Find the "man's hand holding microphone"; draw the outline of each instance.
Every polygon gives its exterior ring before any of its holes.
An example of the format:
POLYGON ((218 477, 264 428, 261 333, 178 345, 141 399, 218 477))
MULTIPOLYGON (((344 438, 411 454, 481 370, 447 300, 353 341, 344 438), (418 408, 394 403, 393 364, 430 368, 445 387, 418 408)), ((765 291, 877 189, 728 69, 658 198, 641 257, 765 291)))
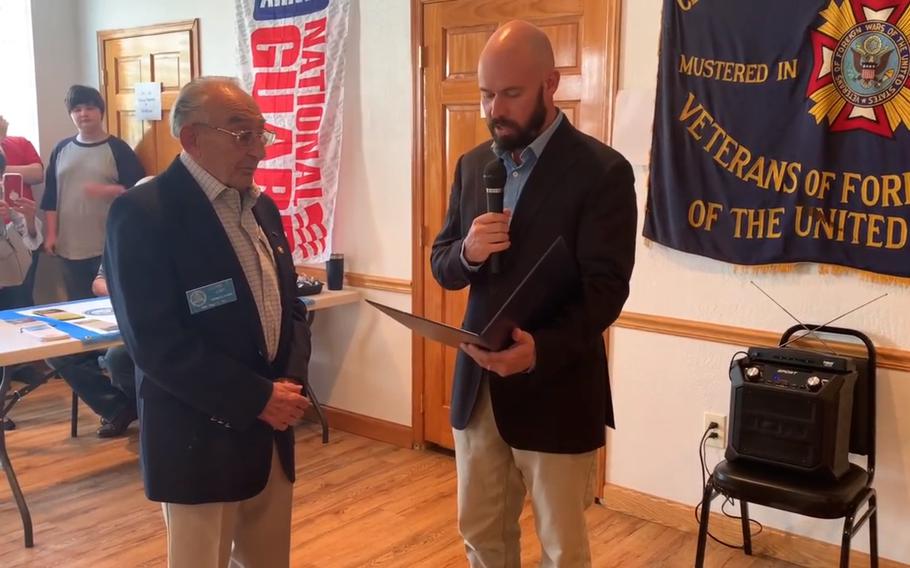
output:
MULTIPOLYGON (((493 276, 501 271, 499 253, 510 248, 509 227, 512 211, 503 209, 504 188, 506 180, 506 171, 502 162, 497 159, 490 162, 485 166, 483 175, 487 199, 488 212, 480 215, 474 219, 464 242, 463 256, 470 265, 478 265, 490 261, 489 271, 493 276)), ((532 370, 536 363, 536 349, 533 335, 516 327, 512 333, 513 345, 499 352, 491 352, 473 345, 462 344, 461 348, 467 354, 480 366, 489 371, 504 377, 532 370)))
POLYGON ((485 166, 483 175, 486 192, 488 212, 480 215, 474 219, 464 242, 464 258, 470 265, 480 265, 490 260, 490 272, 495 274, 500 271, 499 260, 495 253, 507 250, 511 244, 509 238, 509 225, 512 211, 503 211, 503 198, 506 179, 506 170, 499 158, 491 161, 485 166))

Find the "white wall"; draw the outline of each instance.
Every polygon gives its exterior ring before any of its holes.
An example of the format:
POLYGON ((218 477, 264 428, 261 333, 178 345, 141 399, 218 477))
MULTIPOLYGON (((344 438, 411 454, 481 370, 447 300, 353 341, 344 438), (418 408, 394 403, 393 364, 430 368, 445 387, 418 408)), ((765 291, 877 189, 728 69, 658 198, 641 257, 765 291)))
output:
POLYGON ((4 78, 4 88, 0 90, 0 113, 9 125, 8 134, 12 136, 23 136, 37 146, 39 137, 36 100, 36 87, 34 65, 33 35, 31 31, 31 0, 6 0, 0 3, 0 52, 7 55, 3 62, 2 71, 4 78))
POLYGON ((162 0, 135 2, 124 2, 117 0, 31 0, 32 4, 41 145, 40 154, 46 160, 57 141, 76 132, 63 106, 63 98, 69 86, 77 82, 99 88, 97 31, 141 26, 200 18, 202 70, 208 74, 236 74, 236 35, 232 0, 208 0, 193 2, 178 0, 162 0))
POLYGON ((238 76, 237 59, 237 36, 235 25, 234 0, 145 0, 137 2, 124 2, 120 0, 77 0, 81 19, 80 30, 81 82, 97 87, 99 82, 98 63, 97 31, 145 26, 200 18, 200 54, 202 73, 210 75, 238 76))
MULTIPOLYGON (((343 144, 334 240, 336 250, 344 253, 346 271, 410 280, 411 137, 412 109, 410 51, 410 0, 356 1, 352 2, 346 60, 343 144)), ((358 307, 347 306, 318 314, 315 325, 315 349, 311 367, 313 388, 323 404, 405 425, 411 425, 411 362, 410 337, 397 325, 364 304, 358 307)), ((146 0, 140 6, 120 0, 78 0, 81 19, 78 35, 79 75, 85 84, 98 85, 96 31, 200 18, 201 73, 238 76, 234 0, 146 0)), ((404 309, 410 309, 410 295, 365 291, 364 296, 404 309)))
MULTIPOLYGON (((39 143, 36 147, 46 164, 53 148, 61 140, 74 134, 75 129, 64 106, 64 96, 70 85, 80 82, 80 54, 75 48, 79 42, 79 4, 68 0, 31 0, 36 92, 37 98, 39 143)), ((34 293, 35 301, 39 303, 62 301, 65 297, 57 258, 40 254, 34 293)), ((33 188, 37 201, 43 194, 43 184, 33 188)))
MULTIPOLYGON (((351 8, 346 63, 343 143, 336 211, 333 249, 345 255, 345 271, 406 280, 411 279, 411 155, 412 101, 410 53, 410 0, 352 1, 351 8)), ((407 330, 363 303, 343 317, 336 313, 320 315, 314 328, 317 350, 311 368, 313 386, 320 400, 335 407, 405 425, 411 425, 411 338, 407 330)), ((365 297, 408 311, 412 308, 410 295, 363 290, 365 297)))
MULTIPOLYGON (((410 9, 408 0, 372 0, 353 3, 346 84, 345 137, 335 239, 336 249, 345 253, 348 271, 410 279, 411 227, 411 96, 409 46, 410 9)), ((727 413, 729 391, 724 370, 735 347, 619 329, 613 333, 612 370, 619 430, 609 436, 608 481, 679 502, 696 503, 700 494, 697 452, 704 411, 727 413)), ((810 271, 795 274, 754 276, 736 272, 728 265, 655 247, 640 246, 628 310, 778 331, 790 326, 788 319, 747 284, 753 278, 804 319, 823 321, 884 290, 892 293, 887 299, 840 323, 868 332, 878 344, 906 347, 910 322, 899 316, 909 305, 903 289, 865 282, 853 276, 821 277, 810 271)), ((345 307, 316 316, 316 353, 312 365, 313 386, 325 404, 402 424, 411 424, 411 336, 363 305, 345 307)), ((97 84, 95 31, 200 17, 203 73, 236 75, 233 1, 229 0, 164 0, 142 3, 142 9, 114 0, 80 0, 79 77, 90 84, 97 84)), ((880 547, 884 556, 910 563, 910 544, 902 536, 910 522, 910 413, 900 412, 910 404, 910 377, 903 373, 881 372, 879 394, 879 468, 876 483, 881 495, 880 547)), ((624 0, 621 87, 653 89, 656 82, 660 0, 624 0)), ((755 508, 755 517, 769 525, 836 542, 838 525, 755 508)), ((369 291, 365 295, 404 309, 410 308, 410 296, 369 291)), ((646 182, 644 170, 637 170, 639 201, 644 201, 646 182)), ((855 543, 863 548, 864 530, 855 543)), ((722 457, 712 449, 711 462, 722 457)))
MULTIPOLYGON (((700 499, 700 479, 697 448, 703 429, 703 412, 729 413, 729 384, 725 370, 736 347, 622 329, 613 330, 611 370, 619 430, 611 434, 608 446, 608 482, 676 501, 694 504, 700 499)), ((877 345, 910 348, 910 323, 904 315, 910 304, 904 287, 870 283, 857 276, 820 276, 811 265, 794 274, 753 274, 736 270, 730 265, 640 242, 627 311, 667 316, 782 332, 794 323, 748 283, 754 280, 804 321, 821 323, 886 291, 890 296, 837 323, 866 332, 877 345)), ((903 410, 910 407, 910 377, 906 373, 880 371, 878 398, 878 471, 875 482, 880 494, 880 551, 884 556, 910 563, 910 544, 904 536, 910 521, 910 415, 903 410)), ((661 0, 628 0, 623 3, 624 14, 620 89, 655 89, 661 0)), ((754 516, 765 524, 839 544, 841 523, 808 519, 755 507, 754 516)), ((636 170, 641 217, 647 184, 645 170, 636 170)), ((868 551, 866 529, 855 538, 856 546, 868 551)), ((720 450, 709 450, 710 464, 722 458, 720 450)))
MULTIPOLYGON (((313 329, 314 355, 309 367, 311 383, 319 400, 334 407, 404 425, 411 425, 411 336, 407 328, 396 324, 367 304, 361 303, 316 313, 313 329)), ((365 290, 365 297, 408 312, 411 308, 411 295, 365 290)))
POLYGON ((74 48, 79 39, 78 22, 78 3, 66 1, 32 0, 32 22, 34 42, 40 146, 38 150, 46 162, 57 141, 74 134, 75 129, 64 106, 64 97, 68 88, 80 80, 80 73, 78 52, 74 48))
POLYGON ((360 39, 348 43, 344 109, 344 144, 337 205, 334 250, 345 253, 345 268, 353 272, 403 279, 411 279, 411 170, 413 98, 410 46, 410 1, 406 0, 352 1, 349 37, 360 39))

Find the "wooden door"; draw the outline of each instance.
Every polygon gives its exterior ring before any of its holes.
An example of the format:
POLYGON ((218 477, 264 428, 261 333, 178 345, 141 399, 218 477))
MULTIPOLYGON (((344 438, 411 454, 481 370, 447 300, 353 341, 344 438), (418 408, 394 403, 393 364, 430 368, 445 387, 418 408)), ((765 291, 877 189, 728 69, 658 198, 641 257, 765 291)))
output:
POLYGON ((198 20, 130 29, 98 32, 99 56, 102 89, 107 105, 106 119, 108 132, 123 139, 134 148, 147 174, 152 175, 162 172, 180 152, 179 142, 170 133, 170 110, 181 87, 200 74, 198 39, 198 20), (135 83, 160 82, 162 93, 162 117, 160 121, 138 120, 135 116, 135 83))
MULTIPOLYGON (((527 20, 544 29, 553 44, 556 64, 561 74, 560 86, 556 94, 557 103, 571 122, 585 132, 607 142, 610 129, 611 107, 618 67, 619 0, 553 0, 546 2, 527 0, 456 0, 433 2, 425 0, 421 5, 420 21, 422 74, 418 92, 422 92, 423 123, 418 148, 422 148, 422 171, 416 176, 420 239, 415 252, 415 280, 417 284, 414 310, 434 319, 457 326, 461 323, 467 300, 467 291, 445 292, 432 277, 429 260, 433 240, 443 224, 456 162, 459 155, 491 137, 480 115, 480 98, 476 75, 477 61, 484 44, 499 25, 516 18, 527 20)), ((449 406, 456 349, 417 339, 415 343, 415 369, 422 377, 421 403, 423 440, 447 448, 454 446, 449 421, 449 406)))

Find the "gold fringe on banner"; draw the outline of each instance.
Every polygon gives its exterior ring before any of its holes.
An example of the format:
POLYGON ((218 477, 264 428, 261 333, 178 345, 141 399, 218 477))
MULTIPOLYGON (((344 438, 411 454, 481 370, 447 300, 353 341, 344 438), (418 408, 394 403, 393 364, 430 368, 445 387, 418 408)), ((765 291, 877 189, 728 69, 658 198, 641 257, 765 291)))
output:
POLYGON ((875 273, 859 269, 836 265, 822 264, 818 264, 818 270, 819 274, 826 275, 837 275, 841 276, 848 275, 854 275, 858 276, 864 281, 890 285, 910 286, 910 278, 901 277, 875 273))
MULTIPOLYGON (((758 265, 746 265, 731 263, 734 273, 763 275, 784 274, 794 274, 800 271, 807 272, 812 265, 817 266, 818 274, 823 275, 849 276, 851 275, 858 276, 861 280, 880 284, 893 285, 910 287, 910 278, 881 274, 844 266, 819 263, 802 263, 782 263, 758 265)), ((651 248, 655 241, 645 238, 641 239, 646 248, 651 248)))
POLYGON ((733 264, 735 273, 758 274, 791 274, 796 272, 801 265, 800 263, 781 263, 777 264, 753 265, 747 265, 733 264))

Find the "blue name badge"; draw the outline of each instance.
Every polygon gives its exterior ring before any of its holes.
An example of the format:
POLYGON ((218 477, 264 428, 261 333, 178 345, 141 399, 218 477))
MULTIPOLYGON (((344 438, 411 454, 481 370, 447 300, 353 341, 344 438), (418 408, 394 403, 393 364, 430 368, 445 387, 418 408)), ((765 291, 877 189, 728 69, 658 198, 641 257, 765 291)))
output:
POLYGON ((197 288, 192 290, 186 291, 186 295, 191 315, 205 311, 233 302, 237 300, 234 284, 232 279, 228 279, 197 288))

